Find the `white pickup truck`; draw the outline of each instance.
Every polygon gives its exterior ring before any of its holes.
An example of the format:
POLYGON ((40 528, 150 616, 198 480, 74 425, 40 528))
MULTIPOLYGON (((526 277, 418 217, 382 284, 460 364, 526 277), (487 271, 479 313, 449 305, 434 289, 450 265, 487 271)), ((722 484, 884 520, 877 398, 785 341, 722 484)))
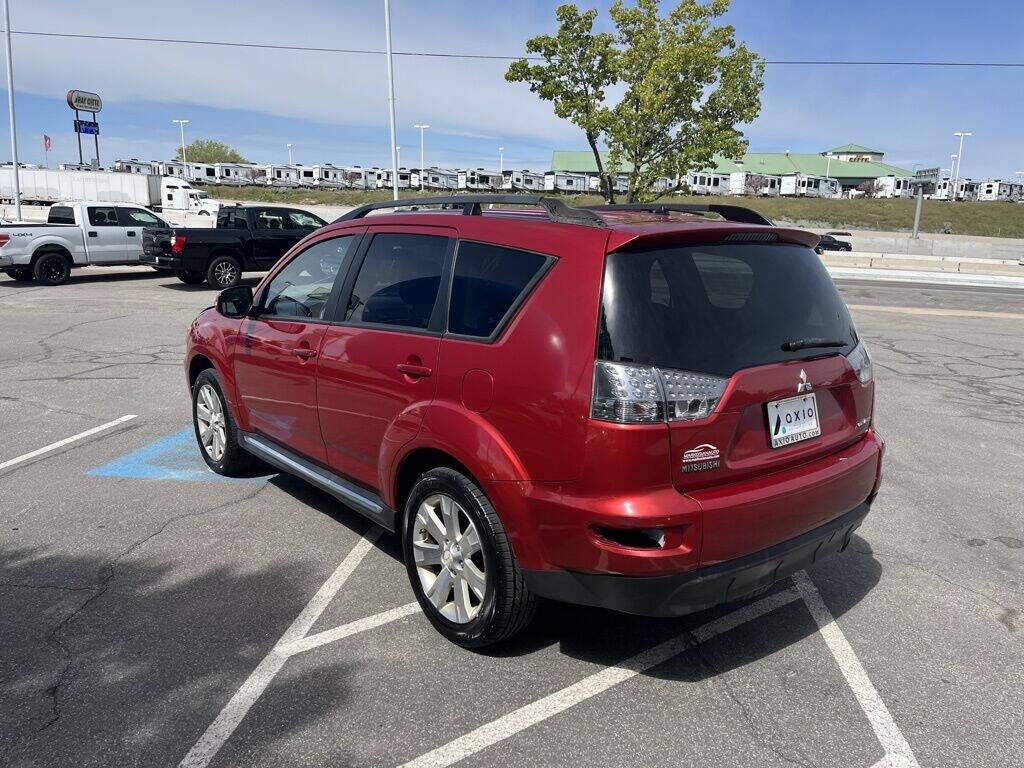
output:
POLYGON ((51 207, 46 224, 20 223, 0 225, 0 268, 14 280, 35 280, 44 285, 58 285, 68 281, 72 267, 88 266, 138 265, 143 254, 142 231, 144 227, 168 227, 163 220, 147 209, 137 205, 97 202, 56 203, 51 207))

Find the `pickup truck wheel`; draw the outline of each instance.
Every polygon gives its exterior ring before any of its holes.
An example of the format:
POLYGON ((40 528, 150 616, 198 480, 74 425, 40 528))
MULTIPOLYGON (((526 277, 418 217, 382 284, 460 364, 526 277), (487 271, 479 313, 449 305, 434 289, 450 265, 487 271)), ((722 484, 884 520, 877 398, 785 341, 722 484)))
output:
POLYGON ((194 270, 175 270, 174 275, 183 283, 191 285, 200 284, 204 282, 205 276, 203 272, 194 270))
POLYGON ((19 281, 31 281, 33 278, 33 270, 28 267, 15 268, 5 269, 4 271, 12 280, 19 281))
POLYGON ((492 505, 479 487, 460 472, 447 468, 436 468, 422 475, 409 493, 402 526, 403 551, 410 583, 423 611, 436 629, 450 641, 467 648, 479 648, 505 640, 525 628, 536 613, 537 598, 528 591, 508 538, 492 505))
POLYGON ((232 257, 222 256, 213 259, 206 272, 205 278, 211 287, 222 290, 234 286, 241 280, 241 267, 238 261, 232 257))
POLYGON ((218 377, 212 369, 206 369, 199 374, 193 386, 192 392, 194 429, 201 453, 207 465, 215 472, 222 475, 232 475, 252 467, 256 462, 254 457, 243 449, 238 438, 238 429, 227 403, 218 377))
POLYGON ((197 215, 204 216, 209 216, 210 214, 208 211, 204 210, 200 210, 197 215))
POLYGON ((38 283, 45 285, 54 286, 66 283, 70 276, 70 265, 67 259, 61 253, 51 252, 42 255, 37 259, 33 267, 33 273, 38 283))

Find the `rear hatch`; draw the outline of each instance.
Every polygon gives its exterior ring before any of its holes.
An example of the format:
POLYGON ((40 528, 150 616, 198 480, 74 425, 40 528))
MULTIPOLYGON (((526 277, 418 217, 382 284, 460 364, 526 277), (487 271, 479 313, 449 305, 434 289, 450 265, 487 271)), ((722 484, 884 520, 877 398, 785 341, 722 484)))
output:
MULTIPOLYGON (((870 366, 844 302, 814 251, 795 244, 738 242, 703 245, 672 246, 612 253, 607 256, 597 365, 600 379, 603 361, 649 371, 663 400, 662 411, 670 434, 672 483, 716 512, 714 519, 705 518, 705 552, 737 556, 805 532, 863 501, 863 495, 841 510, 812 497, 793 503, 770 526, 740 508, 743 490, 770 485, 757 481, 844 450, 862 438, 870 423, 873 400, 870 366), (750 525, 761 525, 766 534, 737 545, 707 540, 750 525), (730 493, 738 494, 736 504, 721 503, 730 493)), ((837 502, 841 507, 860 492, 861 480, 837 502)))

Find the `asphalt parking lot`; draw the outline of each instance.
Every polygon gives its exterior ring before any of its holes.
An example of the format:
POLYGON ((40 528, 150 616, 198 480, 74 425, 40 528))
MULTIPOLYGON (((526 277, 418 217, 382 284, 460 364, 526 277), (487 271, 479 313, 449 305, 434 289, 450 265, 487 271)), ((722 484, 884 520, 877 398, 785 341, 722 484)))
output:
POLYGON ((215 295, 146 270, 84 270, 58 289, 0 279, 0 761, 11 766, 658 765, 685 766, 1016 766, 1024 762, 1024 479, 1024 291, 846 280, 839 284, 874 357, 878 396, 876 425, 888 444, 883 490, 850 549, 754 601, 676 620, 641 619, 585 608, 547 605, 531 629, 508 644, 481 654, 458 649, 436 633, 414 607, 395 538, 290 476, 264 475, 228 480, 207 472, 194 447, 181 362, 186 326, 215 295), (39 454, 34 452, 90 430, 97 431, 39 454))

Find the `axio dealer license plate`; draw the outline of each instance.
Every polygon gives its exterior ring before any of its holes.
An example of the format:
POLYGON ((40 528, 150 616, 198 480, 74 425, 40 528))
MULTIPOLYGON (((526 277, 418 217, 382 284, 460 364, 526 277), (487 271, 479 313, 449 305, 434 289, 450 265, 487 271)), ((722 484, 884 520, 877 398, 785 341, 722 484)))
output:
POLYGON ((790 398, 768 402, 766 407, 772 448, 777 448, 821 435, 819 424, 815 393, 790 398))

